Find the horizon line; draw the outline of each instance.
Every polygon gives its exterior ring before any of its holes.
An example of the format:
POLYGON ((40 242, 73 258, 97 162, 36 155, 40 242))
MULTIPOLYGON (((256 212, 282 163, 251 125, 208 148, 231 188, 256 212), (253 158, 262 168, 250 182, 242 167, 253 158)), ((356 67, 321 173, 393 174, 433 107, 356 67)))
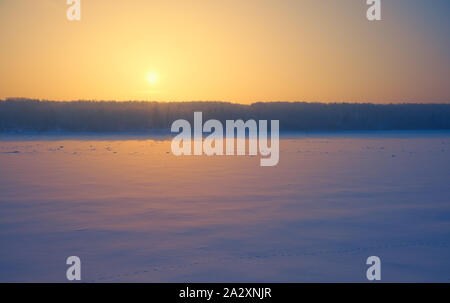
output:
POLYGON ((121 100, 93 99, 81 99, 63 100, 40 98, 18 97, 8 97, 4 98, 0 98, 0 102, 13 101, 58 102, 64 103, 79 102, 114 102, 118 103, 123 102, 131 102, 142 103, 146 102, 151 103, 159 103, 163 104, 172 103, 219 103, 243 105, 249 106, 262 103, 266 104, 275 103, 296 103, 319 104, 361 104, 384 105, 395 105, 410 104, 427 105, 438 104, 449 105, 450 101, 435 101, 431 102, 403 101, 378 102, 370 101, 329 101, 331 102, 323 101, 299 101, 301 100, 293 101, 284 100, 262 101, 253 101, 246 103, 235 101, 213 100, 186 100, 182 101, 142 100, 137 99, 121 100))

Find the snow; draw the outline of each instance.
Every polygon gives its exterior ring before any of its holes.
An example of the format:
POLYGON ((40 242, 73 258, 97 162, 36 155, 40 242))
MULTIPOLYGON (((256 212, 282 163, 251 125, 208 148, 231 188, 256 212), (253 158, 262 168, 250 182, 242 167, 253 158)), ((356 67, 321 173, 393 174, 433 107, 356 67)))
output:
POLYGON ((239 156, 189 156, 175 157, 170 153, 170 137, 141 134, 116 135, 110 134, 0 135, 0 282, 65 282, 66 257, 76 255, 82 259, 82 281, 103 282, 323 282, 366 281, 367 256, 380 256, 382 263, 382 282, 450 282, 450 132, 441 131, 413 132, 391 132, 289 133, 282 136, 280 142, 280 163, 274 167, 259 167, 259 157, 239 156))

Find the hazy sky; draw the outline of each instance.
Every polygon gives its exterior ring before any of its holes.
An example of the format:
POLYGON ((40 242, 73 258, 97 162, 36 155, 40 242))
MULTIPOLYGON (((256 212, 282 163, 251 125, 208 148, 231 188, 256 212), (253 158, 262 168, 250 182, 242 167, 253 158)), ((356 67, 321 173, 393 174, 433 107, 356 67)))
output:
POLYGON ((94 99, 180 101, 187 100, 219 100, 246 103, 257 101, 442 102, 450 102, 450 0, 382 0, 382 22, 367 22, 365 0, 187 0, 180 1, 122 0, 82 0, 81 21, 68 21, 66 17, 67 4, 65 0, 0 0, 0 98, 23 97, 58 100, 94 99))

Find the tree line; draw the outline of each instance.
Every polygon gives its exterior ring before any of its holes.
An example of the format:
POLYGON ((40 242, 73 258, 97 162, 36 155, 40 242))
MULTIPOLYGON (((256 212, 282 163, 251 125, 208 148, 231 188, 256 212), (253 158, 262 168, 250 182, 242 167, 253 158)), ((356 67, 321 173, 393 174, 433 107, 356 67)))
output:
POLYGON ((152 102, 128 101, 124 102, 108 101, 76 101, 66 102, 11 98, 0 101, 0 132, 36 131, 38 132, 53 131, 88 132, 121 132, 169 129, 173 121, 184 118, 192 123, 194 111, 202 111, 204 120, 216 119, 225 124, 226 120, 248 119, 263 120, 280 120, 280 131, 330 131, 353 130, 429 130, 450 129, 450 104, 408 104, 334 103, 278 102, 259 102, 248 105, 219 102, 152 102))

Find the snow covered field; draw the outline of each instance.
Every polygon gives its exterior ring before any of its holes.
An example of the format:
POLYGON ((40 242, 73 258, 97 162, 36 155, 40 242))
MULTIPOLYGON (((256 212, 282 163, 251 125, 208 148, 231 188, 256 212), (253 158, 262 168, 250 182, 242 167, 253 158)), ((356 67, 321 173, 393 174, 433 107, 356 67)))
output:
POLYGON ((450 282, 450 132, 373 132, 285 134, 280 142, 280 163, 274 167, 259 167, 259 157, 238 156, 206 157, 176 157, 171 154, 169 138, 162 136, 126 135, 0 135, 0 282, 27 281, 66 281, 66 257, 76 255, 82 259, 82 281, 107 282, 318 282, 366 281, 367 256, 380 256, 382 264, 382 281, 421 282, 450 282))

